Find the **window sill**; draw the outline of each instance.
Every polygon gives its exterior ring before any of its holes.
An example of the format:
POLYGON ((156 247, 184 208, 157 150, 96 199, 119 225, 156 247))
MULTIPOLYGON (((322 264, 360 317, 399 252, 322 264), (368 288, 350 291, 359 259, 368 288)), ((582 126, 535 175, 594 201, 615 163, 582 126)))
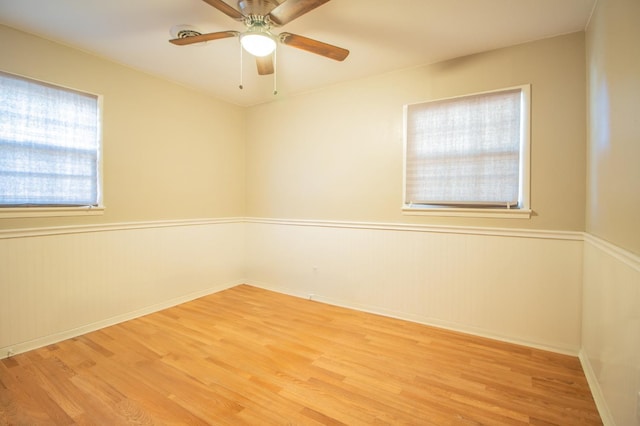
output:
POLYGON ((529 219, 533 210, 518 208, 511 209, 499 208, 450 208, 446 207, 442 208, 420 208, 404 206, 402 210, 404 215, 429 216, 454 217, 496 218, 529 219))
POLYGON ((41 217, 56 217, 77 216, 104 215, 105 206, 90 207, 88 206, 82 206, 80 207, 34 207, 0 208, 0 219, 7 218, 18 218, 41 217))

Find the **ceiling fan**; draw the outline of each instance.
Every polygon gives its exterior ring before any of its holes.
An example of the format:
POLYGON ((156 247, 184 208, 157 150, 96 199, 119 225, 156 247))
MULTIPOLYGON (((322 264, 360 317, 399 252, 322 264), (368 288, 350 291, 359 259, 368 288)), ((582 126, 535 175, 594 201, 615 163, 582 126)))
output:
POLYGON ((239 37, 243 48, 256 57, 257 68, 260 75, 274 74, 274 52, 276 48, 277 42, 342 62, 349 54, 348 50, 329 44, 302 36, 286 32, 275 34, 271 32, 271 27, 279 27, 284 25, 329 1, 330 0, 238 0, 238 10, 222 0, 202 0, 233 19, 243 22, 247 28, 245 32, 231 31, 224 31, 202 34, 192 31, 179 32, 174 39, 168 41, 179 46, 233 37, 239 37))

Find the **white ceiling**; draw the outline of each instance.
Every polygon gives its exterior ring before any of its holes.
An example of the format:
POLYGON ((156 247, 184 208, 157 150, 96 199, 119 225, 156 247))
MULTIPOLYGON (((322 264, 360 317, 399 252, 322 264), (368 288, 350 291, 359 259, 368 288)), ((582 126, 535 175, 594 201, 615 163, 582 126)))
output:
MULTIPOLYGON (((350 49, 350 56, 342 63, 283 45, 279 45, 277 55, 277 74, 278 98, 345 81, 405 68, 432 63, 474 53, 582 30, 585 28, 596 0, 333 0, 281 27, 273 29, 275 33, 287 31, 350 49)), ((273 76, 258 76, 252 56, 244 54, 243 91, 238 88, 240 81, 240 50, 237 38, 222 39, 199 45, 176 46, 169 43, 170 29, 179 24, 193 25, 203 33, 227 30, 243 31, 243 24, 232 19, 201 0, 0 0, 0 23, 56 41, 205 92, 238 105, 252 105, 273 100, 273 76)), ((236 0, 224 0, 236 7, 236 0)))

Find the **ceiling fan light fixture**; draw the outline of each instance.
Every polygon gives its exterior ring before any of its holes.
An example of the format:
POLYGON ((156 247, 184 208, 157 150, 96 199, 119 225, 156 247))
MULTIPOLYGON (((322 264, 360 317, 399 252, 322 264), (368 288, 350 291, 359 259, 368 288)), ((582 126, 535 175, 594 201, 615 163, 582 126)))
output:
POLYGON ((263 57, 272 54, 276 48, 276 42, 270 34, 264 31, 249 31, 241 35, 240 41, 243 48, 252 55, 259 57, 263 57))

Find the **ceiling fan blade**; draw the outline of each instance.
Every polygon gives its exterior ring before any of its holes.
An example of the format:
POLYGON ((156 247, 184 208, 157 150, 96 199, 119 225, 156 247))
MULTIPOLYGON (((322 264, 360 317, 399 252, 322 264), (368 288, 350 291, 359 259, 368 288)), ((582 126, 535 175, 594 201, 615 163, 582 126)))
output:
POLYGON ((239 32, 235 31, 223 31, 221 32, 217 32, 197 35, 195 36, 189 36, 177 38, 169 40, 172 44, 183 46, 181 45, 186 45, 203 42, 220 39, 234 37, 239 35, 239 32))
POLYGON ((256 57, 256 62, 259 75, 268 75, 274 73, 274 69, 273 54, 262 57, 256 57))
POLYGON ((315 40, 302 36, 285 32, 280 34, 280 41, 284 44, 300 49, 323 56, 339 61, 343 61, 349 54, 349 50, 315 40))
POLYGON ((233 19, 241 21, 245 18, 243 14, 222 0, 202 0, 204 1, 233 19))
POLYGON ((281 26, 314 9, 329 1, 330 0, 286 0, 270 12, 268 16, 273 23, 278 26, 281 26))

